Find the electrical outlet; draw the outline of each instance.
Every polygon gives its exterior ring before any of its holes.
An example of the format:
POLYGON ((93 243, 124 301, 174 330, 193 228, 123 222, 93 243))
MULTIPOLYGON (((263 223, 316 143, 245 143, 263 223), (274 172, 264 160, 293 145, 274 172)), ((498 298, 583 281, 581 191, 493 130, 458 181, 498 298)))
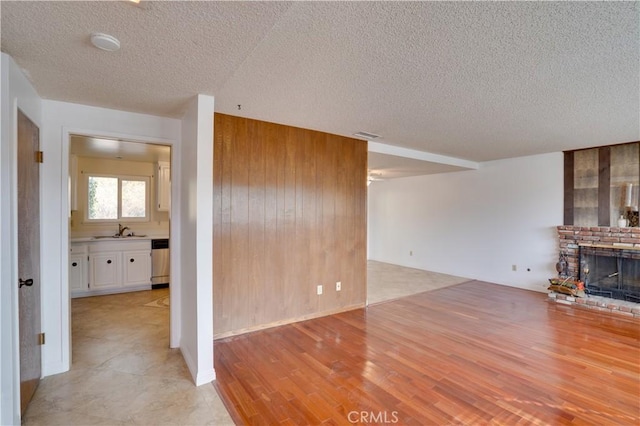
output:
POLYGON ((512 267, 512 271, 517 271, 517 265, 513 264, 512 267))
POLYGON ((322 295, 323 293, 323 287, 322 285, 318 285, 317 288, 317 295, 322 295))
POLYGON ((338 281, 336 283, 336 291, 341 291, 341 283, 342 282, 338 281))

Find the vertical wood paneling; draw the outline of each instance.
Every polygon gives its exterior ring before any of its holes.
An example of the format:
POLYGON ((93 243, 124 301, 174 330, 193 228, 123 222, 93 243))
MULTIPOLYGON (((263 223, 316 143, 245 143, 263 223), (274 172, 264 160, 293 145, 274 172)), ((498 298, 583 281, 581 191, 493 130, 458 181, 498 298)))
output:
POLYGON ((214 177, 215 199, 214 227, 214 331, 217 336, 355 306, 364 303, 366 292, 366 142, 308 130, 219 114, 215 115, 214 177), (324 295, 316 296, 316 285, 324 285, 324 295), (342 281, 342 292, 335 292, 335 281, 342 281))
POLYGON ((600 147, 598 153, 599 157, 598 168, 598 226, 610 226, 610 171, 611 149, 608 145, 604 147, 600 147))
MULTIPOLYGON (((272 253, 271 257, 267 260, 267 255, 272 249, 272 247, 277 247, 280 243, 278 239, 278 173, 282 163, 282 146, 279 142, 276 126, 267 122, 264 126, 265 132, 264 136, 266 140, 264 153, 265 161, 265 237, 263 251, 265 259, 264 281, 267 292, 273 292, 277 294, 281 294, 285 291, 280 278, 279 280, 279 275, 284 265, 284 258, 281 251, 272 253)), ((284 302, 281 300, 274 304, 271 308, 278 312, 284 312, 284 302)))
POLYGON ((569 151, 564 153, 564 225, 573 225, 574 221, 574 151, 569 151))

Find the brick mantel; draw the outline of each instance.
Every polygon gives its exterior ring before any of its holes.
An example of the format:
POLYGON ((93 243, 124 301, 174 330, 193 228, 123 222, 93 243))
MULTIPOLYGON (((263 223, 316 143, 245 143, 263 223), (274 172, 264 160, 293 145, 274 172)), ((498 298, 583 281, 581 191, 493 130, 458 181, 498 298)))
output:
POLYGON ((597 245, 601 247, 607 247, 619 249, 626 249, 631 248, 640 249, 640 228, 636 227, 627 227, 623 228, 615 227, 585 227, 564 225, 557 227, 559 246, 559 251, 565 254, 567 258, 569 275, 578 278, 579 245, 597 245))

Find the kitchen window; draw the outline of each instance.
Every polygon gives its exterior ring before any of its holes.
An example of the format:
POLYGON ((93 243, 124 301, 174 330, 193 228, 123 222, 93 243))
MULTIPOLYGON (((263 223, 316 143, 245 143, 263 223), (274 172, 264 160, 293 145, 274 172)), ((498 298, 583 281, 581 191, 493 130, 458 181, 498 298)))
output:
POLYGON ((87 206, 85 218, 87 222, 114 222, 125 220, 129 222, 134 221, 149 221, 149 177, 101 175, 87 175, 87 206))

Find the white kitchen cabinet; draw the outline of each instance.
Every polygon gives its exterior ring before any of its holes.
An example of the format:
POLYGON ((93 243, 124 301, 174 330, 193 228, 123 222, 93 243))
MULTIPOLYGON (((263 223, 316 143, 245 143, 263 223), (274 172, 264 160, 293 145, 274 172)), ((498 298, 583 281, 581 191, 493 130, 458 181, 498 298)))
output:
POLYGON ((75 211, 78 210, 77 204, 78 176, 78 157, 75 155, 71 155, 69 163, 69 175, 70 207, 69 205, 71 211, 75 211))
POLYGON ((151 254, 150 250, 139 250, 135 251, 127 251, 123 252, 123 286, 133 286, 145 284, 149 284, 151 281, 151 254))
POLYGON ((114 240, 107 239, 71 244, 69 260, 69 280, 72 297, 79 297, 151 289, 151 240, 130 239, 114 240))
POLYGON ((85 291, 87 290, 89 281, 88 276, 88 263, 86 254, 80 254, 78 255, 69 255, 69 261, 70 265, 69 270, 69 286, 72 294, 85 291))
POLYGON ((157 162, 156 186, 157 192, 156 205, 158 211, 170 211, 171 178, 170 173, 170 162, 157 162))
POLYGON ((69 265, 69 284, 71 295, 73 296, 88 290, 89 277, 88 272, 89 267, 88 262, 88 245, 83 243, 81 244, 70 244, 69 265))
POLYGON ((119 287, 122 285, 120 276, 121 274, 120 268, 121 258, 121 254, 118 252, 109 252, 105 253, 90 254, 90 289, 95 290, 100 290, 119 287))

